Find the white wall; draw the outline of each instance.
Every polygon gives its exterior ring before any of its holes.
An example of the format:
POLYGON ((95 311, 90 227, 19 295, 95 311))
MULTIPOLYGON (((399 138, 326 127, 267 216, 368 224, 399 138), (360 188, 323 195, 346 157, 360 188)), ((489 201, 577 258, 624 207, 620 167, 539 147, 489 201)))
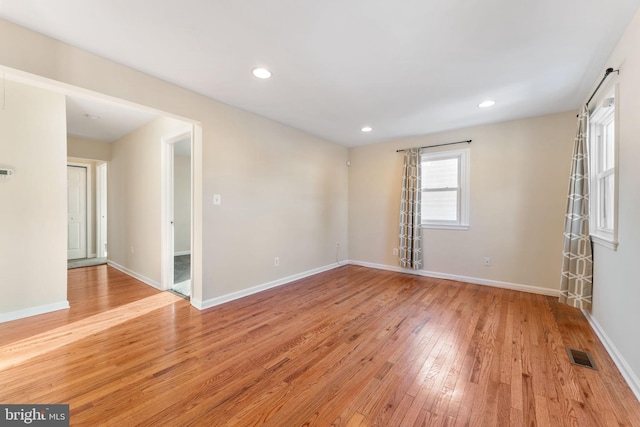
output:
POLYGON ((216 293, 206 294, 213 297, 334 264, 336 257, 336 242, 341 241, 343 260, 348 252, 347 235, 347 206, 348 186, 347 149, 324 141, 266 119, 253 116, 239 110, 229 110, 213 128, 220 131, 214 144, 205 144, 203 155, 210 162, 205 162, 204 181, 211 184, 210 191, 205 191, 204 203, 205 231, 204 253, 208 255, 204 267, 204 276, 215 278, 216 293), (222 195, 222 205, 214 206, 212 202, 213 193, 222 195), (274 267, 275 256, 280 257, 280 267, 274 267))
MULTIPOLYGON (((238 292, 335 263, 336 240, 342 243, 342 253, 347 254, 347 149, 274 122, 196 94, 0 19, 0 62, 3 66, 160 110, 197 122, 194 141, 194 253, 192 259, 194 270, 192 303, 198 305, 222 296, 238 292), (213 194, 222 195, 222 206, 213 206, 213 194), (273 267, 274 256, 280 256, 281 267, 273 267)), ((132 265, 140 266, 140 273, 154 277, 155 261, 138 260, 128 254, 132 265)), ((129 262, 122 252, 128 244, 119 242, 119 258, 129 262)))
POLYGON ((67 205, 66 196, 66 137, 65 100, 63 95, 23 85, 7 80, 4 105, 0 110, 0 166, 15 169, 15 175, 9 179, 0 180, 0 234, 2 241, 0 252, 0 321, 11 319, 67 307, 66 264, 67 239, 66 230, 67 205))
POLYGON ((191 236, 191 160, 190 156, 174 155, 174 252, 179 253, 190 252, 191 236))
POLYGON ((349 204, 349 225, 350 259, 357 261, 398 268, 398 257, 392 254, 392 249, 398 247, 399 206, 403 156, 397 149, 416 147, 472 139, 471 144, 435 148, 428 151, 438 151, 466 147, 470 148, 470 227, 469 231, 423 229, 424 271, 441 275, 461 276, 481 282, 536 287, 535 291, 552 294, 557 293, 561 261, 562 239, 571 153, 575 132, 575 112, 564 113, 470 128, 350 149, 349 204), (492 257, 491 267, 483 266, 484 256, 492 257))
POLYGON ((156 287, 160 287, 161 277, 162 244, 161 237, 161 222, 162 202, 161 198, 162 166, 162 137, 174 134, 189 125, 185 122, 164 117, 160 117, 112 143, 112 150, 108 178, 108 255, 109 261, 126 270, 134 273, 156 287))
POLYGON ((634 18, 612 55, 606 66, 621 69, 618 80, 619 88, 618 120, 616 124, 619 134, 619 190, 618 235, 619 245, 616 252, 598 245, 594 245, 594 279, 592 317, 595 321, 595 325, 607 342, 610 350, 618 360, 618 365, 640 400, 640 295, 640 288, 637 268, 640 255, 640 163, 640 11, 634 18))

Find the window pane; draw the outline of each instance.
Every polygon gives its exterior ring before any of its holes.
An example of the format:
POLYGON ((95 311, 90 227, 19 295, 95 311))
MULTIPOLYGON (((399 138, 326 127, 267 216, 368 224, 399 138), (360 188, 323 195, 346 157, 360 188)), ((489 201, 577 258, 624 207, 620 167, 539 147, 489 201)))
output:
POLYGON ((589 137, 591 164, 590 176, 592 195, 591 193, 589 210, 591 219, 591 234, 598 237, 604 241, 613 243, 616 238, 615 221, 617 207, 615 203, 616 150, 615 145, 615 106, 613 100, 613 93, 611 93, 610 98, 604 99, 600 106, 594 110, 590 118, 589 137))
POLYGON ((604 126, 604 136, 603 159, 603 171, 614 167, 614 140, 615 136, 614 127, 614 123, 615 122, 611 121, 604 126))
POLYGON ((614 175, 610 175, 600 179, 600 189, 601 191, 600 204, 599 227, 608 230, 613 230, 614 224, 613 225, 614 211, 614 175))
POLYGON ((453 190, 451 191, 439 191, 431 192, 427 191, 422 193, 422 220, 431 221, 458 221, 458 190, 453 190))
POLYGON ((593 142, 593 152, 596 157, 594 158, 595 170, 591 172, 596 173, 596 174, 600 172, 604 169, 604 148, 603 126, 600 124, 596 123, 591 127, 593 142))
POLYGON ((440 160, 434 160, 423 162, 422 173, 422 177, 423 189, 448 188, 458 188, 458 171, 459 157, 440 160))

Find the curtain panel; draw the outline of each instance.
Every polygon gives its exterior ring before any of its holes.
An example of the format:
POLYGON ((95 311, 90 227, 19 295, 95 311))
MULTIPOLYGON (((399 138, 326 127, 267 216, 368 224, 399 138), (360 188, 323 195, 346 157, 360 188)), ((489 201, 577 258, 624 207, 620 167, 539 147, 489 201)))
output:
POLYGON ((593 263, 591 241, 589 231, 589 161, 587 145, 588 111, 586 105, 580 110, 577 134, 575 141, 572 161, 570 181, 565 219, 563 258, 560 288, 560 302, 582 309, 591 309, 592 297, 592 279, 593 263))
POLYGON ((404 164, 400 208, 399 243, 400 253, 400 263, 402 267, 419 270, 422 266, 421 217, 421 148, 407 149, 404 154, 404 164))

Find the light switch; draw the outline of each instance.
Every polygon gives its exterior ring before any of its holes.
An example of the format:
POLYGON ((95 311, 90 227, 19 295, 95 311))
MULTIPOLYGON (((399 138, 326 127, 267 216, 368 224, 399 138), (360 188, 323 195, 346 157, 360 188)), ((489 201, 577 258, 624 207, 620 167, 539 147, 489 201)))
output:
POLYGON ((217 194, 214 194, 213 199, 214 206, 215 205, 221 205, 221 195, 217 194))

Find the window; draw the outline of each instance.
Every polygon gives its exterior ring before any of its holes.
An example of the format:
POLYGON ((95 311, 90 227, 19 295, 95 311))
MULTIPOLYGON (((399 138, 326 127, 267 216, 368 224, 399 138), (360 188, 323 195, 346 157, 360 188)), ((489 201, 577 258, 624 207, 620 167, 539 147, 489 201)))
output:
POLYGON ((422 154, 422 199, 421 210, 422 226, 426 228, 437 228, 468 229, 469 225, 468 204, 469 172, 469 149, 422 154))
POLYGON ((617 245, 617 193, 616 184, 617 166, 615 96, 615 92, 611 91, 599 102, 590 115, 589 120, 590 179, 590 233, 594 242, 616 249, 617 245))

